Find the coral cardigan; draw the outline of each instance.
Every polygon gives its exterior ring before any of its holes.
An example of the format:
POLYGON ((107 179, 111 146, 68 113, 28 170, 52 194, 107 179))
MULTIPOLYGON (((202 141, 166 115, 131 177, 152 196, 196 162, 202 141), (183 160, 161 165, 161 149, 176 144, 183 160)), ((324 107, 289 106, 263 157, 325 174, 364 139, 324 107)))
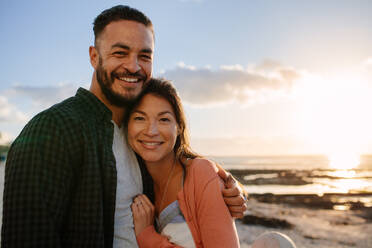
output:
MULTIPOLYGON (((239 242, 235 224, 225 203, 221 191, 224 186, 222 181, 217 174, 218 169, 212 161, 200 158, 196 158, 187 167, 186 175, 183 189, 177 195, 181 211, 184 216, 192 234, 196 247, 200 248, 205 247, 218 247, 228 248, 239 247, 239 242)), ((157 233, 153 225, 145 228, 136 238, 140 248, 154 247, 169 248, 178 246, 168 241, 167 237, 161 235, 157 233)))

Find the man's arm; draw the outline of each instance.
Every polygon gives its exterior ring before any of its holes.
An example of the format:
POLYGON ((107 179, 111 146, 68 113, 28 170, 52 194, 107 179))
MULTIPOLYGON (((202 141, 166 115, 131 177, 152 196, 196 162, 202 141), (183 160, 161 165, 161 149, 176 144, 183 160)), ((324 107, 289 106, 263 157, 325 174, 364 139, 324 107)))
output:
POLYGON ((222 191, 225 203, 229 209, 230 213, 232 217, 240 218, 244 218, 244 213, 247 209, 248 192, 244 189, 243 185, 232 176, 231 173, 226 172, 220 165, 216 163, 218 170, 218 174, 225 183, 225 187, 222 191))
POLYGON ((68 169, 71 165, 68 160, 69 154, 65 151, 67 144, 63 141, 65 134, 60 131, 60 127, 61 123, 57 123, 52 116, 45 114, 40 114, 28 123, 18 138, 14 141, 8 154, 5 170, 5 179, 3 203, 3 222, 1 236, 1 247, 60 247, 61 238, 60 233, 66 207, 67 200, 70 189, 70 185, 71 171, 68 169))

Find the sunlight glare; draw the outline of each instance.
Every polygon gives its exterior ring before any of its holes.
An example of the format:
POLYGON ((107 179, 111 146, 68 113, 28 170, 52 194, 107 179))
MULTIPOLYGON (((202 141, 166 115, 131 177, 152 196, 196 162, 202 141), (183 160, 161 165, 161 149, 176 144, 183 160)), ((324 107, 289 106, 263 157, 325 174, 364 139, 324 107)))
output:
POLYGON ((330 172, 327 174, 334 177, 345 178, 354 178, 356 174, 355 170, 336 170, 334 171, 330 172))
POLYGON ((369 188, 369 182, 365 180, 355 179, 338 179, 340 180, 336 180, 328 182, 329 185, 334 188, 338 190, 339 193, 350 193, 350 191, 358 191, 363 192, 368 186, 369 188))
POLYGON ((334 205, 333 208, 335 210, 341 211, 345 211, 350 209, 350 206, 346 205, 334 205))
MULTIPOLYGON (((360 158, 358 155, 350 153, 338 153, 334 154, 328 155, 329 163, 330 167, 337 169, 344 170, 352 169, 357 167, 360 163, 360 158)), ((345 171, 341 171, 340 170, 339 175, 343 177, 350 177, 353 173, 351 172, 345 171)), ((355 171, 352 172, 354 172, 355 176, 355 171)))
POLYGON ((368 81, 356 74, 340 73, 338 75, 325 78, 311 75, 306 75, 299 84, 295 86, 294 93, 298 103, 298 117, 299 124, 298 135, 306 140, 320 152, 327 154, 338 154, 332 157, 332 164, 338 168, 354 168, 358 163, 354 156, 348 155, 341 156, 340 154, 355 153, 360 153, 367 149, 369 143, 372 137, 370 130, 372 123, 372 116, 365 111, 372 105, 372 89, 368 81))

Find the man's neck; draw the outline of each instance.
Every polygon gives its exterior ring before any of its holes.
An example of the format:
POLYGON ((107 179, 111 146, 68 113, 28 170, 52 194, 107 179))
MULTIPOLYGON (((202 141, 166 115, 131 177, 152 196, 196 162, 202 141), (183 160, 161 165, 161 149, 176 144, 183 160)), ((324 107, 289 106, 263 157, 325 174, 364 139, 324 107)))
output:
POLYGON ((92 83, 90 87, 90 91, 103 103, 104 103, 106 107, 110 109, 112 113, 112 120, 120 127, 123 121, 125 113, 125 107, 121 107, 111 104, 103 94, 100 94, 101 90, 97 87, 99 87, 98 84, 94 84, 92 83))
POLYGON ((123 107, 119 107, 111 105, 111 106, 106 105, 112 112, 112 120, 119 126, 117 127, 121 127, 122 122, 123 123, 125 112, 125 108, 123 107))

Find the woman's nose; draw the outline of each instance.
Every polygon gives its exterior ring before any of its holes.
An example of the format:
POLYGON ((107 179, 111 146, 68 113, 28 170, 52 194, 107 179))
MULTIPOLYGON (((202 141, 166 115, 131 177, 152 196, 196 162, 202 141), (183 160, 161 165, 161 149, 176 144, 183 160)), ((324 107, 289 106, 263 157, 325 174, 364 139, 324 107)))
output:
POLYGON ((150 136, 154 136, 158 134, 158 127, 156 122, 150 122, 146 129, 146 134, 150 136))

